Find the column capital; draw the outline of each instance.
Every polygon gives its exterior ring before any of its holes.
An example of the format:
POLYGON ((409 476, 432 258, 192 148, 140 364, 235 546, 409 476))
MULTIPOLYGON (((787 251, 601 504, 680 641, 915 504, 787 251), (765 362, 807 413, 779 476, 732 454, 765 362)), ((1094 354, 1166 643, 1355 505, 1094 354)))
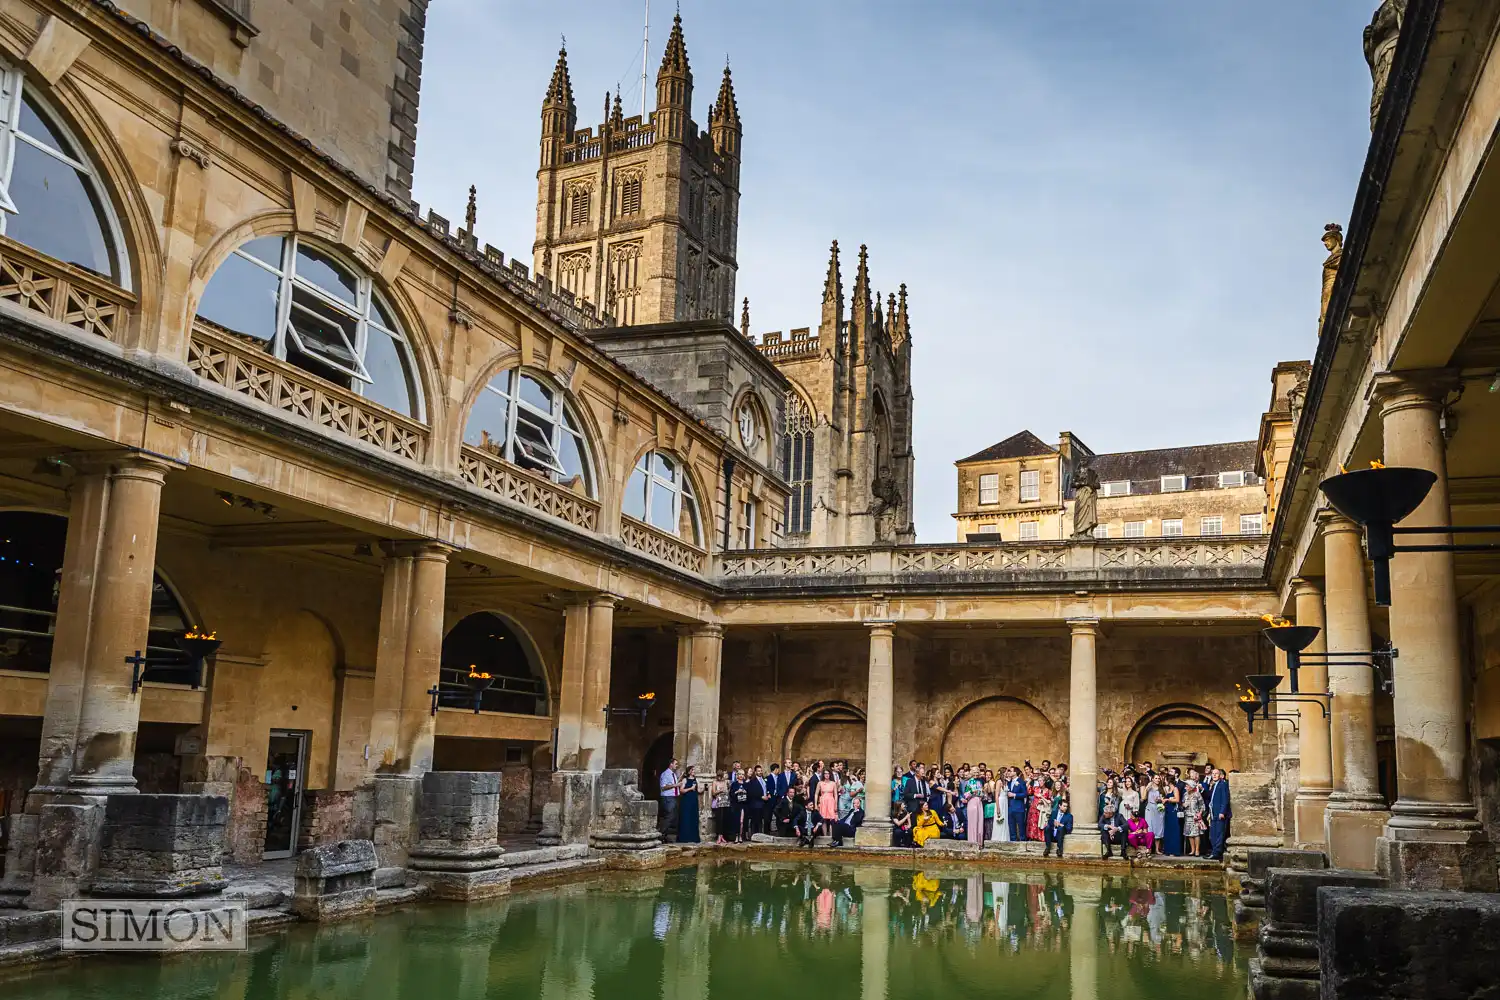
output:
POLYGON ((1100 623, 1099 618, 1071 618, 1065 620, 1072 635, 1087 634, 1098 635, 1100 623))
POLYGON ((867 619, 863 623, 870 631, 872 635, 893 635, 895 630, 896 622, 894 619, 867 619))
POLYGON ((1317 512, 1315 517, 1324 535, 1353 532, 1362 535, 1363 531, 1361 526, 1332 507, 1325 507, 1317 512))
POLYGON ((1371 398, 1379 405, 1382 416, 1411 408, 1437 410, 1442 406, 1446 396, 1460 386, 1461 382, 1458 372, 1447 369, 1423 369, 1397 372, 1384 372, 1375 376, 1370 389, 1371 398))
POLYGON ((113 477, 138 478, 159 482, 163 481, 168 472, 185 469, 186 465, 167 456, 146 452, 122 449, 77 453, 67 456, 67 462, 83 474, 101 474, 113 477))
POLYGON ((419 559, 447 561, 450 555, 458 551, 457 547, 432 539, 421 539, 417 540, 384 540, 379 543, 382 551, 388 558, 415 558, 419 559))
POLYGON ((696 623, 689 625, 681 626, 678 630, 679 637, 698 638, 722 638, 725 629, 721 624, 711 623, 696 623))
POLYGON ((604 592, 588 593, 579 593, 575 592, 566 596, 564 600, 566 607, 615 608, 621 599, 616 595, 604 592))
POLYGON ((1323 594, 1322 586, 1318 581, 1303 577, 1296 577, 1291 580, 1291 588, 1294 596, 1316 596, 1321 598, 1323 594))

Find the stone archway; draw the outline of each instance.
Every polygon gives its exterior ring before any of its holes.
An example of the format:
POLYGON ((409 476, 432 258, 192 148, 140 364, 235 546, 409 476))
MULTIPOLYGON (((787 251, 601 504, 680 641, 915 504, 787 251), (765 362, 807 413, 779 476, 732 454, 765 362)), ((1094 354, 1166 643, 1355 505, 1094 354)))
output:
POLYGON ((1232 731, 1222 718, 1202 706, 1184 703, 1164 705, 1148 712, 1135 724, 1127 738, 1124 750, 1124 760, 1135 762, 1146 761, 1183 767, 1211 764, 1229 771, 1239 768, 1238 743, 1232 731))
POLYGON ((992 768, 1008 765, 1019 765, 1028 760, 1038 764, 1045 759, 1057 761, 1065 758, 1065 739, 1048 717, 1028 701, 1004 696, 996 696, 978 700, 961 709, 946 726, 940 746, 940 762, 955 764, 984 762, 992 768))
POLYGON ((800 712, 789 726, 783 742, 783 757, 798 761, 845 760, 851 769, 863 767, 866 753, 866 720, 864 711, 848 702, 831 701, 812 705, 800 712))

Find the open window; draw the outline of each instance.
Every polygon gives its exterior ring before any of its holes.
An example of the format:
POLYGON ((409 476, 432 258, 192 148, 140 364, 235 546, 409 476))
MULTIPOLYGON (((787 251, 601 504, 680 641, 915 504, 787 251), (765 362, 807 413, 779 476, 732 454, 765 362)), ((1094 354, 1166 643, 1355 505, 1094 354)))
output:
POLYGON ((198 308, 198 317, 219 328, 259 343, 267 352, 403 415, 422 418, 421 396, 408 340, 375 290, 370 275, 297 236, 270 236, 254 239, 235 249, 210 279, 198 308))
POLYGON ((585 496, 595 497, 591 466, 580 421, 565 393, 531 372, 514 369, 497 374, 480 392, 471 411, 464 435, 464 442, 585 496))
POLYGON ((120 228, 97 171, 62 121, 19 71, 0 61, 0 111, 4 117, 4 128, 0 132, 0 233, 46 255, 94 273, 126 288, 129 283, 120 228))

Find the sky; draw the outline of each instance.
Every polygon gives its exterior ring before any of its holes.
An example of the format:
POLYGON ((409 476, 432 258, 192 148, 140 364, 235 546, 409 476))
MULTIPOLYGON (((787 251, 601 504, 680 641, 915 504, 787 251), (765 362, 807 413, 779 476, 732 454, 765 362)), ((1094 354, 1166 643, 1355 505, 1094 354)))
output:
MULTIPOLYGON (((705 124, 725 58, 730 59, 744 131, 737 297, 749 296, 755 333, 817 325, 829 243, 840 240, 849 289, 857 246, 868 243, 873 286, 884 294, 907 283, 912 327, 918 541, 945 542, 955 538, 956 461, 1025 428, 1051 443, 1069 429, 1097 453, 1252 439, 1269 401, 1272 365, 1314 354, 1325 222, 1346 223, 1369 139, 1369 76, 1360 41, 1376 0, 905 0, 682 0, 681 11, 694 80, 694 119, 705 124)), ((564 34, 581 127, 598 124, 607 90, 622 88, 627 115, 639 111, 644 0, 444 0, 429 7, 414 196, 425 208, 462 220, 469 185, 479 189, 478 238, 528 262, 534 233, 541 102, 564 34)), ((674 8, 658 0, 651 7, 648 104, 674 8)))

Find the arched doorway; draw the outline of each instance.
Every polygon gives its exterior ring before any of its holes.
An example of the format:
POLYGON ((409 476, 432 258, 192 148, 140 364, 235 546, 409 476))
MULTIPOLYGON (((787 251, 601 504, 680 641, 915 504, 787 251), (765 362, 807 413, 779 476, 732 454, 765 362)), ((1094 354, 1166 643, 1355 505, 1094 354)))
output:
POLYGON ((544 672, 528 637, 504 617, 494 612, 484 611, 466 616, 449 631, 442 645, 439 686, 441 704, 459 707, 473 707, 473 691, 468 680, 471 672, 491 674, 490 686, 480 696, 479 710, 538 716, 549 715, 547 687, 544 672))
POLYGON ((990 697, 971 703, 956 714, 945 731, 940 749, 940 761, 953 764, 985 762, 989 766, 1019 765, 1028 759, 1037 765, 1044 759, 1055 761, 1064 759, 1063 742, 1052 722, 1030 702, 1010 697, 990 697))
POLYGON ((668 766, 672 758, 674 735, 670 731, 659 735, 648 748, 644 756, 639 777, 639 789, 645 798, 656 800, 659 796, 659 776, 668 766))
MULTIPOLYGON (((49 673, 67 530, 67 517, 52 512, 0 511, 0 670, 15 670, 39 673, 49 673)), ((152 656, 183 656, 175 641, 189 625, 180 601, 158 572, 154 576, 147 645, 152 656)), ((151 667, 148 679, 179 683, 187 679, 174 667, 151 667)))
POLYGON ((851 769, 864 767, 866 748, 866 716, 860 709, 846 702, 826 702, 808 707, 794 719, 783 742, 785 756, 797 761, 845 760, 851 769))
POLYGON ((1229 728, 1217 715, 1200 706, 1188 704, 1164 705, 1147 713, 1136 723, 1126 741, 1125 759, 1132 762, 1153 762, 1159 766, 1164 764, 1182 767, 1210 764, 1229 770, 1238 768, 1237 745, 1229 728))

